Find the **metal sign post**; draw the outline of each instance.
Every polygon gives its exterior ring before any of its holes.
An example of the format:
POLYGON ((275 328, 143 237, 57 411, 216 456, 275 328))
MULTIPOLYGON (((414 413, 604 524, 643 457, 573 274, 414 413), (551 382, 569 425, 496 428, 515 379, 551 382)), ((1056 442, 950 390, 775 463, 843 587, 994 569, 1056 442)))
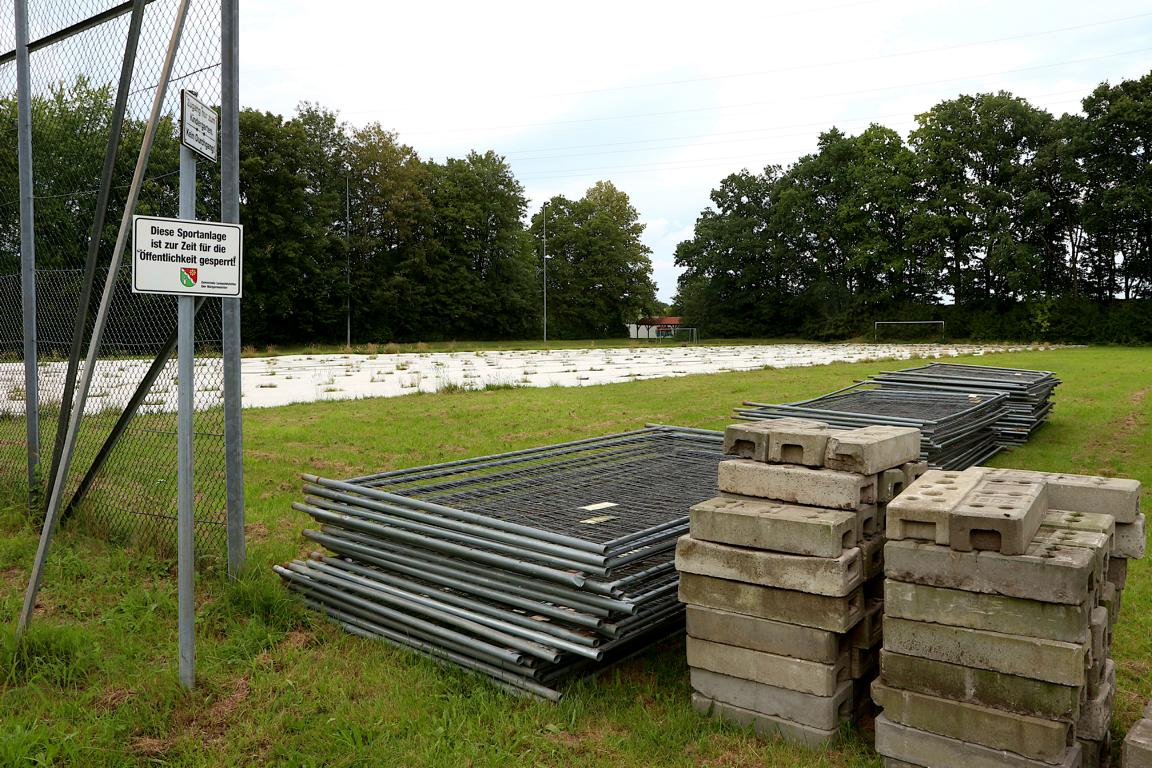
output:
POLYGON ((180 150, 179 219, 136 216, 133 220, 133 292, 172 294, 178 295, 178 434, 177 441, 178 481, 177 552, 179 675, 181 683, 190 690, 195 682, 195 641, 194 578, 195 574, 193 421, 195 384, 195 307, 198 296, 240 297, 241 291, 242 253, 242 226, 196 221, 195 173, 197 153, 215 160, 217 135, 215 113, 186 91, 182 93, 182 145, 180 150))

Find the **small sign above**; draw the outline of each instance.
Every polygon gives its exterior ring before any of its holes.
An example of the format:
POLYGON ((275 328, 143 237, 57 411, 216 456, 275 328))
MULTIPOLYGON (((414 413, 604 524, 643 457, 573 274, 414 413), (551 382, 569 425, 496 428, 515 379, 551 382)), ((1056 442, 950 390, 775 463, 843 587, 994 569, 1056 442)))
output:
POLYGON ((243 232, 242 225, 142 216, 133 216, 133 262, 132 289, 134 293, 153 293, 198 296, 240 297, 242 288, 242 268, 243 232))
POLYGON ((218 130, 218 116, 215 110, 203 102, 191 91, 181 89, 181 143, 205 158, 213 162, 217 162, 218 130))

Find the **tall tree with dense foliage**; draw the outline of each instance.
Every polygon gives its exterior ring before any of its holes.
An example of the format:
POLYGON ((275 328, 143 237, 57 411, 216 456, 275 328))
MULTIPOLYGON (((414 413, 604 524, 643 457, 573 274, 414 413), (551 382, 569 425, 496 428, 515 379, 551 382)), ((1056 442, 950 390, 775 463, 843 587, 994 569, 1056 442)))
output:
POLYGON ((605 338, 625 335, 626 325, 651 312, 655 306, 655 286, 651 277, 650 249, 641 241, 644 226, 626 194, 609 182, 600 181, 587 190, 583 197, 573 202, 560 195, 551 199, 545 209, 533 215, 531 230, 543 252, 544 240, 544 215, 547 215, 547 276, 549 336, 559 338, 605 338))

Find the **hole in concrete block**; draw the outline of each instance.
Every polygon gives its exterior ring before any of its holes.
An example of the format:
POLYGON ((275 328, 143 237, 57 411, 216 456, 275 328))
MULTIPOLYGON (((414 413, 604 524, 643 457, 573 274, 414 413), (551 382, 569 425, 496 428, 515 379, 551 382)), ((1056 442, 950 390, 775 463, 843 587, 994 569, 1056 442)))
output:
POLYGON ((804 452, 802 446, 794 444, 781 444, 780 460, 785 463, 796 464, 803 464, 804 452))
POLYGON ((862 528, 863 534, 866 536, 871 536, 876 530, 876 520, 874 517, 870 517, 864 520, 862 528))
POLYGON ((1001 548, 1002 539, 1000 531, 993 530, 971 529, 969 539, 971 547, 976 550, 999 551, 1001 548))
POLYGON ((892 496, 893 498, 898 495, 903 491, 905 483, 901 482, 894 482, 892 485, 892 496))
POLYGON ((855 545, 855 540, 854 531, 848 530, 843 534, 842 541, 842 549, 848 549, 855 545))
POLYGON ((752 458, 754 454, 755 446, 753 441, 739 439, 734 442, 733 447, 734 455, 743 458, 752 458))
POLYGON ((936 537, 936 525, 930 522, 914 521, 904 521, 903 526, 905 537, 910 538, 934 541, 936 537))

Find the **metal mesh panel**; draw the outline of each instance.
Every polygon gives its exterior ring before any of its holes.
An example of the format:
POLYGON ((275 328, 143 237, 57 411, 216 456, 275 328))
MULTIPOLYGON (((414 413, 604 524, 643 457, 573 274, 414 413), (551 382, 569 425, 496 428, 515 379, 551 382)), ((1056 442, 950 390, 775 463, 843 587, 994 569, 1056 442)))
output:
MULTIPOLYGON (((39 48, 36 41, 124 4, 113 0, 29 0, 30 66, 37 270, 37 329, 42 473, 48 474, 60 416, 69 352, 112 116, 131 18, 127 12, 39 48)), ((127 253, 117 282, 68 481, 65 502, 81 488, 86 492, 79 509, 86 522, 102 531, 162 542, 174 541, 176 509, 176 363, 168 362, 140 399, 139 409, 96 473, 89 472, 152 363, 176 332, 176 298, 131 294, 127 253)), ((208 104, 220 103, 220 3, 192 0, 136 213, 173 217, 178 215, 178 122, 181 87, 193 90, 208 104)), ((226 511, 220 301, 208 299, 197 316, 195 517, 200 555, 219 555, 224 549, 226 511)), ((177 0, 156 0, 145 7, 107 213, 100 240, 100 256, 90 312, 98 305, 145 125, 153 102, 178 5, 177 0)), ((0 188, 0 477, 23 479, 25 426, 20 398, 23 380, 17 191, 0 188)), ((0 164, 16 164, 15 64, 0 64, 0 99, 12 101, 11 119, 5 105, 0 133, 0 164)), ((218 167, 202 161, 198 166, 197 218, 220 220, 218 167)), ((0 0, 0 53, 13 49, 12 0, 0 0)), ((83 340, 86 352, 92 320, 83 340)))

